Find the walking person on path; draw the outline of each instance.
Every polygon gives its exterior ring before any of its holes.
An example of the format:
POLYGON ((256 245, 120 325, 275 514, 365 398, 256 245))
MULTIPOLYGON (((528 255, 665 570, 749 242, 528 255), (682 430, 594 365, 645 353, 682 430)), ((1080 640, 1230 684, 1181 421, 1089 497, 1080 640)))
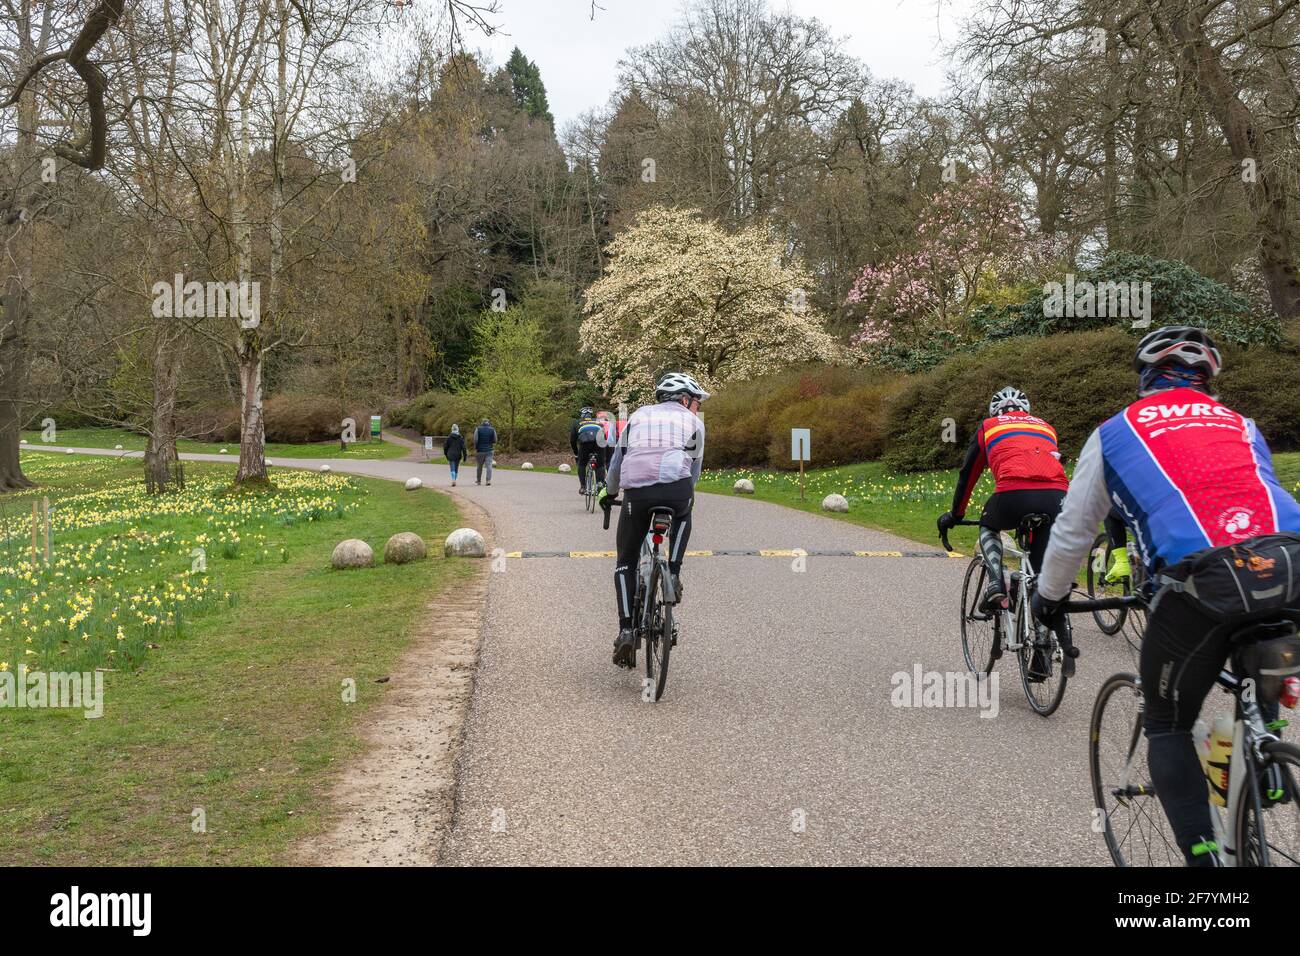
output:
POLYGON ((459 467, 460 462, 466 458, 466 446, 464 438, 460 432, 458 424, 452 424, 451 433, 444 442, 443 451, 450 468, 452 487, 456 486, 459 467))
POLYGON ((476 473, 476 485, 481 484, 485 463, 487 471, 487 485, 491 486, 493 449, 497 441, 497 432, 492 426, 489 419, 485 417, 475 431, 473 438, 474 442, 477 468, 476 473))

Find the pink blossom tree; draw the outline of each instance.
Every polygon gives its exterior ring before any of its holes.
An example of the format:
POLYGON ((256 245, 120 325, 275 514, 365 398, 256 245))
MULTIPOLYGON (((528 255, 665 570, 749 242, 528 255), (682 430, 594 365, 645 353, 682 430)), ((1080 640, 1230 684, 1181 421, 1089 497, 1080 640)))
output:
POLYGON ((1058 244, 1037 236, 1027 227, 1020 203, 991 176, 983 175, 938 189, 918 219, 913 247, 878 264, 865 266, 847 296, 845 305, 857 308, 864 317, 853 342, 868 354, 890 343, 912 343, 942 332, 964 339, 967 335, 967 319, 988 289, 1014 283, 1039 272, 1042 266, 1061 255, 1058 244))

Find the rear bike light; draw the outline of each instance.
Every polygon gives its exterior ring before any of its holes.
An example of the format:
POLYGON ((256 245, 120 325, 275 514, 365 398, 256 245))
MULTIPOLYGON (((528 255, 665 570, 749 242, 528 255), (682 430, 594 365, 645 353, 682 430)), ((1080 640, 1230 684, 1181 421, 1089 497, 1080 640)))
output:
POLYGON ((1289 709, 1295 709, 1300 702, 1300 678, 1293 676, 1288 676, 1283 679, 1278 702, 1289 709))
POLYGON ((655 545, 660 545, 663 541, 663 535, 659 534, 652 535, 652 540, 655 545))

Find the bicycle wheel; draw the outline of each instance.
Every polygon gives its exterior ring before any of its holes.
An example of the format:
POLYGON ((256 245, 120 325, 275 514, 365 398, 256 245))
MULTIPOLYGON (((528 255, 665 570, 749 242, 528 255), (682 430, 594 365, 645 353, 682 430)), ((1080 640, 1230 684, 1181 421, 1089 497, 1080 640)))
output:
MULTIPOLYGON (((1050 716, 1058 707, 1064 695, 1067 680, 1062 668, 1063 652, 1055 635, 1051 630, 1041 627, 1031 619, 1026 623, 1026 617, 1030 615, 1028 596, 1023 594, 1017 603, 1015 618, 1015 636, 1020 645, 1017 651, 1022 686, 1032 709, 1041 716, 1050 716)), ((1062 626, 1068 628, 1070 623, 1066 620, 1062 626)))
POLYGON ((1147 751, 1142 738, 1143 697, 1135 674, 1117 673, 1103 683, 1093 707, 1089 737, 1089 759, 1094 805, 1093 830, 1102 833, 1115 866, 1183 866, 1184 859, 1157 798, 1147 765, 1147 751))
POLYGON ((662 565, 657 562, 651 573, 644 620, 646 679, 644 699, 656 702, 661 698, 665 687, 672 644, 673 608, 666 600, 666 583, 663 578, 662 565))
POLYGON ((1266 761, 1262 766, 1252 761, 1256 774, 1257 786, 1243 788, 1235 823, 1238 866, 1260 866, 1291 867, 1300 866, 1300 771, 1300 748, 1285 742, 1265 743, 1262 748, 1266 761))
MULTIPOLYGON (((1088 598, 1095 600, 1123 596, 1129 592, 1124 583, 1114 584, 1107 581, 1106 574, 1111 562, 1112 548, 1108 535, 1103 532, 1094 540, 1087 564, 1086 578, 1088 598)), ((1127 615, 1127 609, 1122 608, 1117 610, 1105 611, 1093 611, 1092 615, 1099 628, 1104 634, 1111 635, 1118 633, 1123 626, 1127 615)))
POLYGON ((968 669, 976 673, 989 673, 995 664, 994 651, 1001 641, 1000 614, 983 611, 979 608, 987 581, 987 570, 981 558, 974 558, 968 567, 962 589, 961 633, 963 652, 968 669))

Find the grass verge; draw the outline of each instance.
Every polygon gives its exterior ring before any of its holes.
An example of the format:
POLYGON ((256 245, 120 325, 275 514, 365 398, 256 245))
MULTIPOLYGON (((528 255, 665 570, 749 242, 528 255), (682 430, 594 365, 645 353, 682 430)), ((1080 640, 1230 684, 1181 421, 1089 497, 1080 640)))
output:
MULTIPOLYGON (((11 520, 36 496, 50 496, 57 516, 87 515, 85 522, 56 531, 55 569, 78 567, 78 556, 99 543, 72 584, 41 576, 40 619, 76 613, 59 600, 92 592, 132 628, 130 596, 164 580, 208 583, 215 598, 176 627, 165 624, 146 636, 141 655, 105 674, 103 717, 87 720, 80 710, 0 708, 0 865, 265 864, 282 862, 293 842, 328 825, 327 773, 357 750, 359 722, 385 692, 385 683, 432 596, 469 576, 470 566, 442 558, 438 544, 459 522, 451 499, 428 490, 406 492, 393 481, 291 473, 332 482, 325 491, 309 487, 307 497, 331 497, 339 507, 313 515, 291 507, 303 490, 229 496, 207 511, 134 513, 130 498, 119 516, 109 511, 124 484, 139 481, 139 465, 110 459, 26 455, 23 467, 42 484, 39 490, 5 498, 11 520), (386 537, 399 530, 417 531, 431 546, 428 561, 338 573, 329 568, 330 549, 341 538, 363 538, 381 555, 386 537), (190 548, 203 531, 241 542, 231 551, 216 543, 208 550, 206 574, 194 578, 190 548), (343 701, 348 681, 355 682, 355 704, 343 701), (114 540, 129 542, 127 550, 105 551, 114 540)), ((0 657, 14 657, 26 642, 13 621, 0 627, 0 657)), ((209 478, 228 483, 233 466, 197 464, 188 469, 196 485, 209 478)), ((3 614, 31 595, 7 595, 0 581, 3 614)), ((65 642, 75 650, 80 632, 65 642)), ((276 480, 291 485, 288 471, 276 480)))
MULTIPOLYGON (((731 495, 735 481, 746 477, 754 483, 755 498, 898 534, 929 547, 937 546, 936 519, 951 506, 957 475, 957 470, 901 474, 892 472, 881 462, 868 462, 808 471, 805 476, 805 496, 801 501, 798 472, 751 469, 705 469, 697 488, 702 491, 731 495), (821 511, 821 501, 831 493, 840 493, 848 499, 850 512, 843 514, 821 511)), ((1300 494, 1300 452, 1275 454, 1275 465, 1280 481, 1294 494, 1300 494)), ((956 528, 949 536, 954 549, 971 554, 976 542, 976 528, 956 528)), ((972 497, 969 517, 977 517, 981 503, 993 492, 993 482, 986 472, 972 497)))

